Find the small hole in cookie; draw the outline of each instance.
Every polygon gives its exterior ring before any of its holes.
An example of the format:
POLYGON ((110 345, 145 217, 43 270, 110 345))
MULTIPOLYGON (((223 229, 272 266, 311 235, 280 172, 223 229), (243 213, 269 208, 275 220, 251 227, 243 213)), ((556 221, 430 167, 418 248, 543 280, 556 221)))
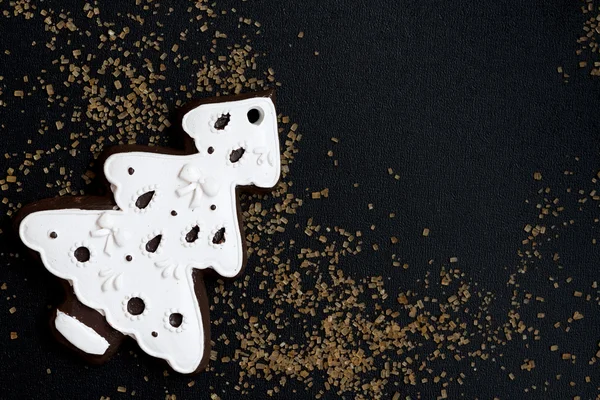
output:
POLYGON ((180 327, 183 321, 183 317, 182 314, 178 313, 171 313, 169 317, 169 321, 170 325, 176 328, 180 327))
POLYGON ((156 338, 157 336, 158 338, 158 333, 155 331, 154 331, 150 334, 152 334, 152 336, 156 338))
POLYGON ((137 208, 141 209, 145 209, 150 203, 155 193, 155 191, 150 191, 145 193, 138 197, 135 204, 137 208))
POLYGON ((212 154, 214 153, 214 149, 211 145, 211 147, 209 147, 207 151, 208 151, 208 154, 212 154))
POLYGON ((220 229, 214 234, 212 241, 213 244, 221 244, 225 243, 225 227, 224 227, 220 229))
POLYGON ((126 261, 131 262, 133 258, 131 255, 128 255, 125 257, 126 261))
POLYGON ((230 162, 235 163, 239 161, 241 159, 245 152, 245 149, 243 148, 237 148, 239 149, 233 150, 230 154, 230 162))
POLYGON ((216 204, 215 206, 214 204, 210 206, 210 208, 212 211, 216 210, 217 206, 216 208, 216 204))
POLYGON ((128 173, 129 175, 133 175, 135 171, 132 167, 129 167, 128 169, 128 173))
POLYGON ((59 235, 55 232, 53 231, 49 233, 49 237, 53 239, 56 239, 58 236, 59 235))
POLYGON ((74 255, 77 260, 78 261, 83 263, 89 261, 90 257, 90 252, 88 248, 83 246, 80 247, 79 247, 74 251, 74 255))
POLYGON ((143 313, 145 309, 145 304, 143 300, 141 298, 137 297, 132 297, 134 298, 129 299, 127 303, 127 311, 132 315, 139 315, 143 313))
POLYGON ((214 125, 214 128, 218 130, 222 130, 227 126, 230 121, 230 114, 228 113, 226 114, 222 114, 217 120, 214 125))
POLYGON ((260 109, 256 108, 253 108, 248 111, 247 115, 248 121, 252 124, 259 125, 262 119, 262 113, 260 109))
POLYGON ((192 243, 196 241, 198 239, 198 235, 200 230, 199 226, 196 225, 187 233, 185 239, 188 243, 192 243))
POLYGON ((162 239, 162 235, 158 235, 154 237, 154 238, 147 242, 145 247, 147 252, 153 253, 157 250, 159 246, 162 239))
POLYGON ((177 216, 178 215, 176 211, 174 210, 172 210, 171 213, 172 216, 177 216))

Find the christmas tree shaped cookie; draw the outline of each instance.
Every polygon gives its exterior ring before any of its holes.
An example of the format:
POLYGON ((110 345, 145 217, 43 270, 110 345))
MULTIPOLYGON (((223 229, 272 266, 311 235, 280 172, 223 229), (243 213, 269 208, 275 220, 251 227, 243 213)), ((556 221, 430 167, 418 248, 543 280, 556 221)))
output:
POLYGON ((210 350, 208 303, 203 284, 203 272, 210 270, 223 277, 231 278, 240 274, 246 258, 245 245, 238 208, 237 191, 240 187, 272 188, 280 177, 280 155, 276 114, 270 91, 257 94, 233 97, 219 97, 186 107, 181 123, 183 130, 194 142, 187 153, 161 152, 149 147, 146 151, 119 150, 106 158, 104 172, 114 199, 88 196, 45 200, 25 207, 18 218, 20 237, 25 245, 38 253, 45 267, 54 275, 65 281, 67 300, 53 312, 52 328, 60 339, 93 361, 104 361, 112 355, 125 335, 134 338, 142 350, 152 356, 166 360, 175 371, 191 374, 205 368, 210 350))

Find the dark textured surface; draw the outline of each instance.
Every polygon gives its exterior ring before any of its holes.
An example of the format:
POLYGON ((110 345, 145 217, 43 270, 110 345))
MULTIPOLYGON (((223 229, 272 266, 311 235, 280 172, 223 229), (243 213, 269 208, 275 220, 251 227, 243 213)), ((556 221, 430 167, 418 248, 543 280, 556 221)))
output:
MULTIPOLYGON (((576 1, 485 1, 481 2, 381 1, 304 1, 256 0, 249 2, 222 1, 217 8, 237 8, 239 13, 261 22, 263 33, 255 42, 283 85, 277 92, 277 109, 299 124, 304 137, 292 169, 296 188, 330 189, 329 199, 305 206, 301 215, 352 230, 368 231, 372 223, 377 227, 365 242, 388 243, 392 234, 402 239, 395 251, 411 264, 408 270, 391 267, 389 251, 370 252, 344 262, 344 273, 356 277, 388 276, 390 293, 408 290, 431 269, 427 261, 459 257, 459 267, 480 290, 494 293, 493 314, 500 322, 506 320, 509 310, 521 307, 511 304, 514 287, 506 284, 519 267, 524 224, 536 224, 538 190, 550 186, 559 198, 568 188, 593 190, 591 180, 598 169, 600 95, 598 81, 575 71, 575 49, 583 18, 576 1), (566 85, 556 69, 560 64, 574 71, 566 85), (386 173, 389 166, 401 176, 397 182, 386 173), (325 154, 333 148, 339 167, 325 154), (534 171, 542 172, 542 181, 533 180, 534 171), (426 226, 432 232, 426 240, 421 233, 426 226), (299 31, 306 32, 302 41, 296 38, 299 31), (332 147, 330 137, 341 139, 332 147)), ((576 222, 549 246, 561 255, 562 269, 540 260, 519 281, 519 291, 545 297, 544 305, 521 308, 522 317, 539 330, 539 340, 516 340, 498 351, 497 360, 478 363, 449 361, 444 370, 465 373, 464 384, 449 385, 448 398, 586 398, 595 398, 600 381, 597 365, 587 365, 598 349, 600 317, 597 303, 574 298, 571 293, 600 280, 598 248, 590 244, 597 231, 592 219, 598 214, 596 203, 579 212, 576 199, 560 220, 576 222), (586 316, 569 330, 553 327, 554 321, 570 317, 576 309, 586 316), (520 370, 524 359, 534 359, 537 367, 530 372, 520 370), (577 356, 576 362, 561 360, 560 354, 567 351, 577 356), (550 275, 561 282, 560 289, 553 289, 550 275), (548 351, 551 344, 560 345, 558 354, 548 351), (549 315, 542 321, 535 319, 539 311, 549 315)), ((154 362, 129 343, 105 366, 91 368, 56 345, 47 328, 46 304, 57 303, 58 285, 4 232, 0 238, 0 282, 9 284, 1 297, 16 296, 0 306, 0 398, 130 398, 132 389, 138 398, 163 398, 166 392, 177 394, 178 398, 207 398, 212 392, 224 399, 235 398, 238 369, 232 365, 194 377, 163 376, 164 365, 154 362), (19 339, 10 341, 10 331, 18 331, 19 339), (117 393, 117 386, 126 386, 128 394, 117 393), (16 305, 14 316, 7 310, 16 305), (18 259, 8 255, 20 251, 18 259)), ((30 42, 41 32, 20 29, 18 19, 0 19, 0 52, 6 49, 22 57, 0 57, 0 85, 10 88, 33 64, 50 62, 30 49, 30 42)), ((24 151, 26 132, 47 113, 45 109, 0 108, 0 146, 3 151, 24 151)), ((432 383, 410 386, 387 386, 386 399, 396 392, 426 399, 439 395, 441 388, 432 383)), ((34 174, 17 200, 28 202, 53 195, 34 174)), ((303 384, 291 379, 276 398, 316 395, 303 384)), ((257 379, 246 398, 262 399, 272 383, 257 379)), ((90 160, 69 159, 71 169, 85 171, 90 160)), ((104 9, 127 7, 126 1, 103 5, 104 9)), ((213 339, 226 327, 213 328, 213 339)), ((246 273, 252 279, 252 257, 246 273)), ((7 232, 8 218, 3 217, 3 229, 7 232)), ((0 160, 0 176, 6 169, 0 160)), ((325 398, 338 397, 332 391, 325 398)))

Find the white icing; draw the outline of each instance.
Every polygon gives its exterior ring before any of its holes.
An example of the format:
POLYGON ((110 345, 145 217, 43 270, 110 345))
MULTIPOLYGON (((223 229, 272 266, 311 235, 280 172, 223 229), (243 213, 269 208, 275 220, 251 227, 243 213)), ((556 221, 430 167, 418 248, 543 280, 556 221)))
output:
POLYGON ((166 279, 172 276, 176 279, 179 280, 183 279, 186 266, 182 264, 178 264, 175 260, 170 259, 154 263, 156 267, 162 269, 161 276, 166 279))
POLYGON ((99 270, 98 275, 102 280, 101 289, 104 293, 112 289, 116 291, 120 290, 123 285, 123 272, 116 273, 111 269, 106 270, 99 270))
POLYGON ((268 163, 271 168, 274 164, 274 161, 272 153, 270 150, 264 147, 258 147, 253 150, 254 154, 258 155, 257 159, 256 160, 258 166, 260 166, 264 163, 265 159, 265 157, 268 163))
MULTIPOLYGON (((196 370, 204 355, 204 329, 202 316, 195 293, 192 269, 212 268, 223 277, 234 277, 240 272, 244 256, 236 203, 236 186, 254 185, 267 188, 276 185, 280 174, 280 153, 275 108, 269 98, 255 98, 237 101, 202 105, 188 112, 183 118, 183 128, 195 141, 198 152, 188 156, 179 156, 141 152, 119 153, 109 156, 103 168, 111 187, 118 210, 47 210, 30 214, 21 223, 20 236, 27 246, 39 252, 46 268, 55 275, 70 282, 77 297, 82 303, 100 312, 115 329, 136 339, 142 350, 153 356, 165 359, 177 371, 187 374, 196 370), (127 301, 132 297, 141 297, 146 306, 142 315, 134 316, 127 311, 127 301), (164 318, 171 309, 183 315, 183 328, 177 329, 165 324, 164 318), (239 148, 244 144, 243 167, 237 169, 229 160, 231 151, 239 148), (74 250, 82 244, 90 250, 90 261, 81 263, 74 256, 74 250), (139 196, 154 190, 154 195, 146 208, 140 209, 135 204, 139 196), (195 224, 200 227, 197 240, 185 246, 185 235, 195 224), (214 123, 224 113, 230 113, 230 120, 224 129, 214 129, 214 123), (146 251, 147 242, 160 234, 162 239, 155 253, 146 251), (214 234, 225 226, 225 244, 212 244, 214 234), (252 108, 259 109, 261 117, 255 124, 248 121, 247 113, 252 108), (50 238, 50 232, 58 232, 57 238, 50 238), (215 150, 211 154, 207 151, 210 146, 215 150)), ((75 331, 68 340, 75 341, 84 333, 75 331)))
POLYGON ((96 355, 103 355, 109 347, 108 341, 94 330, 83 323, 59 310, 57 310, 57 314, 55 320, 55 326, 58 332, 66 338, 73 345, 86 353, 96 355))

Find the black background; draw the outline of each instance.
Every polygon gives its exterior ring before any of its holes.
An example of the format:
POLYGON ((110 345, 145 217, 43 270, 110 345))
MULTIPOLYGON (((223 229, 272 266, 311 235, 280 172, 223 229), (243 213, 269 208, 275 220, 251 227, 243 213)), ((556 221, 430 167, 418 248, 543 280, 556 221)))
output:
MULTIPOLYGON (((599 83, 577 68, 576 48, 583 22, 579 1, 551 1, 307 1, 255 0, 246 2, 218 1, 218 9, 237 8, 239 14, 261 21, 263 33, 254 41, 282 84, 277 93, 277 109, 299 124, 303 139, 292 169, 296 194, 310 197, 310 191, 330 188, 330 197, 320 202, 307 202, 299 218, 316 217, 325 224, 367 232, 371 223, 377 226, 364 243, 387 243, 393 234, 402 240, 394 251, 410 264, 408 271, 391 267, 388 251, 370 252, 345 260, 344 272, 356 278, 385 276, 390 293, 411 289, 415 282, 456 255, 461 270, 482 290, 494 293, 493 312, 500 322, 506 320, 514 288, 506 284, 520 266, 519 251, 526 223, 537 223, 536 203, 539 189, 550 187, 560 198, 568 188, 593 190, 592 179, 598 169, 599 83), (572 73, 567 84, 557 71, 560 65, 572 73), (402 177, 397 181, 386 173, 389 166, 402 177), (340 165, 336 167, 326 153, 331 149, 340 165), (533 180, 534 171, 542 172, 542 181, 533 180), (432 231, 427 239, 421 234, 425 226, 432 231), (341 139, 335 146, 329 138, 341 139)), ((515 341, 501 350, 501 358, 476 365, 448 362, 445 370, 466 373, 463 385, 452 384, 447 390, 450 398, 594 398, 600 385, 597 366, 587 364, 597 350, 600 315, 595 301, 577 303, 571 291, 591 287, 593 280, 600 280, 598 249, 590 244, 596 230, 592 222, 598 206, 594 204, 579 212, 575 197, 560 221, 574 219, 575 223, 551 248, 560 253, 564 271, 549 263, 539 262, 518 278, 523 292, 546 297, 544 308, 524 308, 519 312, 541 331, 539 340, 515 341), (552 326, 554 320, 534 321, 537 311, 553 312, 569 317, 577 308, 586 318, 567 333, 552 326), (560 354, 548 351, 552 343, 577 355, 576 363, 560 360, 560 354), (573 277, 574 285, 554 290, 548 276, 573 277), (525 358, 536 359, 536 369, 526 374, 519 368, 525 358)), ((9 284, 2 297, 17 295, 0 308, 0 398, 129 398, 132 389, 139 398, 163 398, 166 392, 177 394, 178 398, 207 398, 215 392, 225 399, 239 396, 229 382, 237 382, 237 368, 209 372, 195 377, 163 376, 164 367, 141 355, 135 359, 127 350, 140 351, 130 343, 104 367, 89 367, 57 346, 46 328, 47 306, 57 298, 50 276, 23 254, 9 231, 2 235, 0 282, 9 284), (117 386, 127 386, 129 394, 117 393, 117 386), (17 340, 9 340, 11 330, 20 333, 17 340), (12 316, 7 310, 14 305, 18 311, 12 316), (187 384, 192 378, 197 383, 190 389, 187 384)), ((32 64, 44 64, 44 57, 31 49, 29 36, 42 35, 39 31, 21 28, 18 19, 0 19, 0 51, 9 48, 15 57, 0 57, 1 85, 10 89, 32 64)), ((11 106, 0 111, 2 151, 24 152, 26 132, 45 110, 11 106)), ((407 386, 388 384, 383 398, 390 398, 395 392, 429 399, 439 395, 441 387, 430 384, 407 386)), ((27 202, 57 194, 45 188, 41 176, 31 175, 27 193, 14 194, 18 201, 27 202)), ((315 396, 317 389, 305 390, 304 384, 291 380, 277 397, 315 396)), ((274 383, 257 380, 245 398, 263 398, 274 383)), ((133 6, 130 1, 102 5, 106 13, 121 11, 133 6)), ((90 159, 71 159, 71 169, 85 171, 90 159)), ((71 8, 66 2, 43 2, 46 6, 71 8)), ((4 231, 8 231, 8 218, 3 217, 4 231)), ((324 398, 337 398, 334 390, 324 398)))

